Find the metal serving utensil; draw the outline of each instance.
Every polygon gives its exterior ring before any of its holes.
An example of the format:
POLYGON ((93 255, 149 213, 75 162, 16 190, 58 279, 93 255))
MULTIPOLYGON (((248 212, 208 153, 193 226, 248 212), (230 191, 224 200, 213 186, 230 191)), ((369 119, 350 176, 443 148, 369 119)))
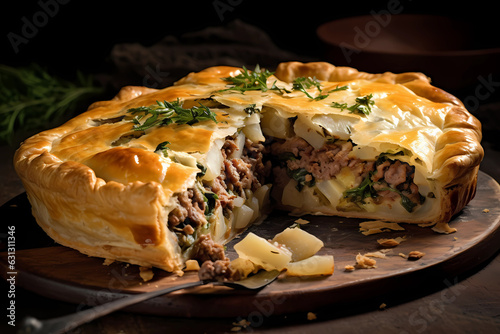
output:
POLYGON ((24 318, 18 334, 60 334, 71 330, 83 324, 121 309, 134 304, 175 291, 210 284, 217 286, 226 286, 237 289, 256 290, 261 289, 274 281, 281 272, 274 270, 272 271, 262 271, 245 279, 238 281, 218 281, 202 280, 188 283, 172 287, 149 292, 136 294, 125 297, 103 304, 75 313, 51 319, 41 320, 33 317, 29 317, 24 318))

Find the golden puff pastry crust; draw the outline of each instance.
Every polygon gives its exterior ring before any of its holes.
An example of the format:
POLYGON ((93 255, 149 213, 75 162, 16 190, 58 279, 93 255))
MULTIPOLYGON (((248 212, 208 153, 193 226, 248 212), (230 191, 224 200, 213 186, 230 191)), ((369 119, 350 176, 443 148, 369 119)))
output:
MULTIPOLYGON (((461 101, 451 94, 430 84, 430 79, 421 73, 413 72, 396 74, 389 72, 377 74, 364 73, 349 67, 338 67, 326 62, 307 63, 293 62, 279 64, 275 74, 277 78, 290 82, 299 77, 308 76, 317 78, 321 80, 338 82, 359 79, 404 86, 415 94, 415 99, 422 97, 432 102, 447 105, 445 112, 435 123, 443 132, 436 138, 434 149, 434 157, 432 165, 433 176, 439 184, 442 196, 440 215, 430 220, 435 223, 447 222, 465 206, 475 195, 479 167, 484 155, 484 151, 480 143, 482 138, 481 125, 478 119, 469 113, 461 101)), ((432 107, 422 111, 431 115, 434 111, 432 107)))
MULTIPOLYGON (((14 160, 15 168, 25 187, 36 221, 55 241, 89 255, 177 272, 181 272, 185 261, 194 254, 185 249, 194 242, 180 241, 206 234, 221 242, 236 231, 261 215, 263 182, 252 181, 243 192, 241 183, 229 184, 230 170, 252 166, 252 173, 261 173, 252 160, 235 151, 251 152, 268 137, 283 142, 304 132, 302 139, 318 151, 332 139, 354 143, 359 150, 355 159, 375 160, 380 154, 395 151, 405 152, 404 164, 415 165, 415 181, 429 198, 420 211, 391 214, 394 204, 365 207, 361 206, 354 210, 339 208, 328 195, 327 179, 308 186, 301 194, 315 199, 293 209, 300 212, 424 223, 446 223, 474 197, 479 165, 483 155, 480 124, 455 97, 431 85, 429 78, 420 73, 391 73, 371 74, 322 62, 309 63, 289 62, 278 65, 275 73, 267 78, 267 87, 279 87, 241 92, 231 90, 226 78, 240 75, 245 69, 223 66, 209 68, 182 78, 171 87, 159 90, 142 87, 125 87, 110 101, 96 102, 85 112, 57 128, 42 132, 26 140, 17 151, 14 160), (206 103, 214 114, 215 121, 202 121, 191 124, 172 123, 137 131, 137 124, 145 120, 135 117, 129 110, 155 105, 159 101, 181 101, 185 109, 206 103), (210 194, 220 188, 220 184, 228 188, 240 187, 240 193, 226 192, 232 202, 225 207, 220 193, 211 212, 192 230, 184 228, 187 220, 180 224, 171 215, 197 217, 195 213, 181 210, 188 197, 192 204, 187 211, 198 209, 206 213, 210 194), (335 106, 352 104, 355 98, 373 97, 372 113, 365 115, 352 113, 335 106), (327 97, 313 100, 310 95, 321 94, 315 86, 307 88, 308 96, 294 88, 293 81, 303 77, 316 78, 327 97), (157 151, 161 143, 168 143, 168 150, 157 151), (228 142, 240 147, 229 151, 228 142)), ((342 173, 334 177, 331 184, 342 184, 342 173)), ((277 190, 283 192, 284 184, 275 184, 277 190)))

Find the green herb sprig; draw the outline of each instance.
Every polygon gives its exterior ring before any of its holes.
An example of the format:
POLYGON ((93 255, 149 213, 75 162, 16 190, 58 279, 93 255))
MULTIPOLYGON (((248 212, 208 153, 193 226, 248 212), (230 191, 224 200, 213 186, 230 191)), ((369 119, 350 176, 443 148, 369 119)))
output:
POLYGON ((103 93, 104 89, 95 85, 91 76, 84 75, 80 72, 76 73, 77 77, 74 82, 63 79, 51 74, 39 65, 33 64, 25 67, 15 67, 0 65, 0 142, 12 144, 22 136, 28 135, 33 132, 43 130, 55 126, 74 115, 79 107, 87 107, 86 100, 92 96, 103 93))
POLYGON ((338 86, 334 89, 329 91, 325 94, 322 89, 321 84, 315 77, 311 78, 312 77, 297 77, 293 82, 293 89, 303 92, 306 96, 312 100, 318 101, 324 99, 328 97, 330 93, 343 90, 347 90, 349 86, 338 86), (307 89, 313 88, 311 87, 316 87, 320 95, 314 97, 308 93, 307 89))
POLYGON ((243 71, 239 74, 235 76, 226 77, 221 79, 229 83, 230 87, 220 91, 226 91, 233 90, 241 92, 260 90, 264 92, 269 89, 267 85, 267 80, 273 73, 266 69, 261 70, 259 65, 256 65, 254 71, 250 71, 244 66, 242 67, 243 71))
POLYGON ((225 89, 216 92, 232 91, 236 91, 243 94, 247 91, 255 91, 259 90, 265 92, 269 90, 278 91, 279 93, 290 92, 283 88, 276 86, 276 80, 272 83, 271 87, 268 87, 267 80, 275 73, 265 69, 261 69, 258 64, 253 71, 249 71, 246 67, 242 66, 243 72, 235 76, 222 78, 222 80, 227 81, 229 87, 225 89))
POLYGON ((322 94, 321 84, 320 83, 316 78, 306 77, 297 77, 293 82, 293 88, 294 90, 298 90, 302 92, 309 98, 315 100, 320 100, 325 98, 329 95, 327 94, 322 94), (320 94, 316 97, 311 96, 307 91, 308 88, 309 90, 312 86, 316 87, 320 94))
POLYGON ((339 108, 342 112, 345 108, 346 109, 350 111, 350 113, 357 113, 363 115, 369 115, 371 111, 371 107, 376 103, 372 100, 373 96, 374 95, 370 94, 365 96, 356 98, 356 102, 353 106, 349 106, 345 103, 332 102, 331 107, 335 108, 339 108))
POLYGON ((139 131, 144 131, 155 126, 168 125, 174 123, 192 125, 199 122, 206 121, 211 121, 218 123, 216 119, 216 114, 207 107, 201 104, 188 109, 183 108, 181 101, 178 99, 172 102, 162 101, 164 102, 158 101, 156 105, 138 107, 129 109, 128 112, 137 116, 132 120, 135 123, 134 130, 139 131), (141 121, 146 115, 151 115, 142 124, 141 121))

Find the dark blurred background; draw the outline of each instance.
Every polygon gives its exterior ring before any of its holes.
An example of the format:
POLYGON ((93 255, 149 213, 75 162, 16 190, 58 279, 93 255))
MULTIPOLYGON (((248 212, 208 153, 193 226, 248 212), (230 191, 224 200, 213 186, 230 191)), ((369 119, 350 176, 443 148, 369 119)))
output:
MULTIPOLYGON (((177 43, 185 43, 184 35, 201 31, 208 27, 227 27, 236 20, 257 28, 266 34, 279 50, 291 52, 298 59, 325 59, 325 48, 315 32, 321 24, 341 18, 378 13, 397 8, 398 14, 433 14, 453 17, 479 26, 482 33, 475 37, 479 46, 500 46, 499 29, 497 25, 498 15, 493 2, 481 1, 468 2, 399 0, 371 1, 367 3, 355 3, 351 1, 277 1, 245 0, 171 1, 152 1, 146 0, 130 2, 120 1, 34 0, 3 3, 0 15, 1 34, 0 63, 12 65, 22 65, 33 62, 41 64, 62 75, 69 76, 77 69, 93 73, 112 73, 116 70, 118 54, 113 55, 113 47, 127 43, 138 43, 147 48, 171 36, 177 43)), ((202 46, 188 50, 204 64, 206 59, 215 56, 216 51, 204 52, 202 46)), ((171 55, 167 55, 163 64, 153 63, 148 65, 164 75, 168 71, 171 77, 182 73, 171 73, 168 62, 171 55)), ((238 44, 252 43, 250 36, 243 34, 240 41, 223 40, 227 44, 238 44)), ((271 51, 268 44, 263 43, 260 52, 271 51)), ((249 52, 240 52, 239 57, 249 56, 249 52)), ((189 45, 195 44, 196 40, 188 40, 189 45)), ((160 59, 162 55, 156 54, 154 60, 160 59)), ((259 48, 258 43, 252 45, 255 50, 259 48)), ((267 58, 267 62, 273 62, 272 56, 267 58)), ((206 34, 203 42, 208 43, 206 34)), ((277 55, 274 60, 282 61, 277 55)), ((220 34, 213 39, 221 39, 220 34)), ((141 59, 133 59, 137 63, 141 59)), ((415 70, 419 70, 416 63, 415 70)))
MULTIPOLYGON (((144 85, 156 88, 165 87, 192 71, 197 71, 212 65, 232 65, 253 67, 257 63, 272 70, 280 61, 297 60, 327 60, 337 65, 350 65, 364 71, 427 71, 425 64, 419 61, 398 62, 388 58, 374 58, 371 54, 357 62, 346 64, 345 57, 333 55, 317 33, 318 27, 331 21, 350 17, 398 12, 395 15, 420 14, 440 15, 457 20, 457 29, 468 38, 464 49, 500 49, 498 14, 494 3, 483 0, 465 2, 445 1, 390 0, 365 2, 339 1, 272 1, 252 0, 156 1, 145 0, 130 2, 118 1, 33 0, 4 3, 0 15, 0 64, 23 66, 34 62, 45 67, 53 74, 72 79, 77 70, 93 75, 99 85, 106 87, 106 94, 99 99, 111 98, 123 85, 144 85)), ((425 74, 431 77, 433 84, 449 91, 465 101, 468 108, 486 124, 485 133, 496 134, 500 112, 478 107, 500 101, 499 51, 488 56, 488 61, 478 70, 459 59, 448 63, 444 57, 438 58, 437 72, 425 74), (460 73, 452 77, 446 73, 460 73)), ((431 31, 427 34, 445 48, 457 37, 436 36, 440 31, 431 31)), ((401 38, 411 45, 411 36, 401 38)), ((421 41, 414 41, 417 48, 421 41)))

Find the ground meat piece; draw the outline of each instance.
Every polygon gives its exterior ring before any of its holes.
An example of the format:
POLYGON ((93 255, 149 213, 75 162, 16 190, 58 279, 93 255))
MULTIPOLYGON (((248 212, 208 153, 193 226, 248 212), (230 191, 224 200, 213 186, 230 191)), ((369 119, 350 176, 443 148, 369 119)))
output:
POLYGON ((228 258, 224 260, 208 261, 203 262, 198 273, 199 279, 203 281, 208 280, 212 281, 219 280, 230 279, 232 276, 232 271, 230 267, 230 262, 228 258))
POLYGON ((377 183, 373 185, 373 187, 377 192, 377 197, 374 197, 373 199, 375 203, 379 204, 385 201, 395 201, 399 199, 400 199, 400 195, 397 192, 389 190, 387 185, 381 183, 377 183))
POLYGON ((387 160, 380 164, 376 167, 376 171, 373 175, 371 179, 372 179, 372 181, 376 182, 383 178, 384 178, 385 172, 389 167, 390 166, 390 162, 391 161, 387 160))
POLYGON ((404 195, 408 197, 410 201, 417 204, 421 204, 424 202, 425 198, 423 198, 419 192, 418 186, 414 183, 411 183, 409 187, 409 190, 403 192, 404 195))
POLYGON ((168 218, 169 226, 173 227, 177 226, 182 223, 189 218, 190 224, 194 225, 194 228, 205 224, 206 220, 204 212, 205 208, 205 203, 203 197, 203 195, 199 189, 195 187, 179 194, 177 198, 179 203, 170 213, 168 218))
POLYGON ((254 191, 259 188, 264 180, 270 173, 271 168, 270 161, 264 166, 263 159, 263 154, 264 146, 259 143, 254 143, 247 139, 245 145, 241 158, 227 159, 237 147, 232 137, 227 137, 222 149, 222 153, 224 160, 222 167, 221 175, 214 179, 212 182, 205 184, 206 189, 213 192, 218 196, 218 200, 223 209, 232 209, 234 199, 238 196, 245 198, 244 189, 251 189, 254 191))
POLYGON ((193 257, 201 262, 223 260, 227 258, 224 252, 224 248, 221 244, 216 243, 212 240, 210 235, 201 235, 196 242, 194 255, 193 257))
POLYGON ((187 235, 192 235, 194 233, 194 229, 191 225, 187 225, 181 230, 187 235))
POLYGON ((278 155, 283 153, 292 152, 295 156, 299 156, 299 152, 307 149, 310 145, 303 139, 297 136, 296 136, 283 141, 277 141, 271 145, 271 151, 273 155, 278 155))
POLYGON ((228 209, 232 209, 233 207, 233 203, 234 199, 238 196, 231 194, 227 191, 227 186, 224 180, 221 176, 220 176, 215 179, 214 179, 209 187, 209 189, 213 192, 218 196, 218 200, 223 209, 228 208, 228 209))
POLYGON ((224 170, 226 177, 226 185, 227 189, 233 191, 236 189, 241 189, 240 176, 237 169, 236 168, 230 160, 225 160, 223 164, 224 166, 224 170))
POLYGON ((264 156, 265 146, 261 143, 255 143, 247 139, 246 139, 242 157, 241 159, 246 163, 250 164, 253 177, 252 182, 252 190, 255 190, 265 183, 265 180, 270 174, 272 166, 270 161, 266 161, 265 165, 263 160, 264 156))
POLYGON ((386 171, 384 175, 384 180, 390 185, 394 188, 407 181, 407 175, 412 172, 411 168, 407 163, 402 163, 398 160, 391 164, 389 168, 386 171))
POLYGON ((232 272, 230 268, 230 261, 225 255, 223 246, 214 242, 208 234, 200 236, 195 245, 195 251, 194 258, 202 263, 201 267, 198 273, 200 280, 215 280, 229 278, 232 276, 232 272))
POLYGON ((242 189, 250 189, 252 185, 254 179, 255 179, 251 169, 252 165, 246 162, 241 159, 233 159, 232 158, 231 163, 238 173, 239 175, 239 179, 240 185, 242 189))
POLYGON ((296 159, 290 159, 286 160, 286 167, 290 170, 304 169, 318 180, 328 180, 339 174, 343 167, 348 167, 351 169, 358 180, 362 180, 372 168, 373 164, 348 156, 354 147, 351 141, 343 141, 327 142, 319 149, 315 149, 304 140, 298 137, 294 137, 285 141, 273 143, 271 149, 272 154, 278 157, 284 153, 293 153, 296 159))
POLYGON ((227 137, 222 147, 222 154, 224 159, 231 156, 237 149, 238 151, 238 147, 232 137, 227 137))

